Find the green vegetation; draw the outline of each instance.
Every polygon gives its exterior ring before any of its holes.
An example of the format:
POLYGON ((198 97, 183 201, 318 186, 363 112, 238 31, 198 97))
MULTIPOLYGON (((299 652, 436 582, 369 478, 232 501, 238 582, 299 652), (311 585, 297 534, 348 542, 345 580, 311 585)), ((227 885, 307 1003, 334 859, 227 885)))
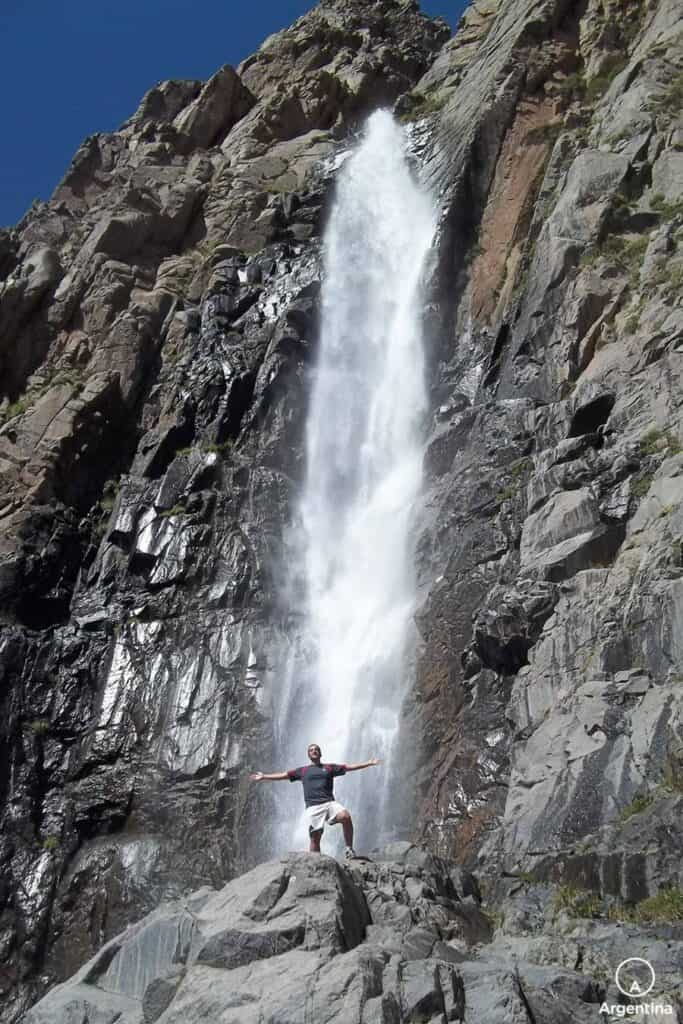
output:
POLYGON ((650 207, 656 213, 662 216, 665 220, 669 220, 675 217, 683 215, 683 199, 668 201, 663 193, 657 193, 650 199, 650 207))
POLYGON ((533 465, 533 460, 527 456, 514 461, 510 468, 510 472, 513 479, 518 479, 530 471, 533 465))
POLYGON ((92 526, 94 537, 100 539, 104 537, 107 531, 109 519, 114 506, 120 486, 120 482, 114 478, 110 478, 104 483, 101 497, 93 508, 93 524, 92 526))
POLYGON ((557 911, 566 911, 571 917, 588 918, 600 917, 602 909, 602 901, 598 893, 587 890, 578 889, 567 885, 559 888, 554 898, 554 906, 557 911))
POLYGON ((619 821, 624 822, 641 813, 654 802, 660 800, 673 793, 683 792, 683 779, 680 772, 680 767, 668 760, 665 766, 660 781, 656 787, 648 793, 637 796, 628 806, 624 808, 619 816, 619 821))
POLYGON ((612 196, 611 203, 612 212, 617 213, 629 212, 630 213, 636 204, 635 200, 621 192, 617 192, 612 196))
POLYGON ((206 238, 197 243, 194 250, 189 250, 193 256, 195 252, 205 260, 210 258, 223 243, 217 239, 211 240, 206 238))
POLYGON ((23 414, 29 407, 30 403, 27 396, 23 396, 23 397, 8 405, 2 414, 0 414, 0 423, 7 422, 15 417, 23 414))
POLYGON ((517 491, 517 487, 509 486, 497 492, 495 499, 497 504, 501 504, 514 497, 517 491))
POLYGON ((42 845, 43 850, 50 852, 52 852, 58 849, 60 845, 60 841, 58 837, 54 835, 49 835, 43 840, 42 845))
POLYGON ((557 120, 536 127, 529 130, 525 137, 524 141, 528 145, 547 143, 553 144, 562 130, 562 122, 557 120))
POLYGON ((469 265, 485 251, 481 244, 478 242, 476 242, 468 249, 466 257, 466 263, 469 265))
POLYGON ((111 513, 119 490, 119 481, 112 478, 107 480, 103 487, 102 496, 99 503, 99 506, 102 512, 111 513))
POLYGON ((29 383, 26 392, 19 398, 7 406, 4 412, 0 412, 0 425, 24 413, 30 408, 55 385, 69 385, 80 389, 83 383, 83 370, 76 368, 58 370, 60 369, 54 368, 37 372, 29 383))
POLYGON ((584 97, 586 90, 586 81, 582 72, 575 72, 565 78, 561 83, 559 88, 560 96, 566 104, 573 101, 580 101, 584 97))
POLYGON ((631 333, 635 333, 639 327, 642 313, 646 303, 644 297, 640 296, 632 305, 631 311, 624 325, 626 330, 631 333))
POLYGON ((625 67, 629 59, 623 54, 615 54, 600 74, 587 78, 584 71, 578 71, 568 76, 562 83, 560 87, 560 93, 566 104, 573 101, 594 103, 598 101, 607 90, 615 78, 625 67))
POLYGON ((444 106, 446 102, 446 97, 428 89, 427 93, 413 92, 406 94, 405 101, 407 108, 399 117, 400 123, 410 123, 438 113, 444 106))
POLYGON ((208 453, 214 453, 225 454, 229 453, 232 449, 234 442, 232 439, 228 439, 221 443, 209 443, 201 446, 201 451, 208 453))
POLYGON ((667 43, 664 41, 658 41, 649 47, 647 54, 648 57, 660 58, 665 56, 667 52, 667 43))
POLYGON ((516 878, 521 881, 527 884, 536 884, 537 880, 533 873, 524 871, 514 873, 516 878))
POLYGON ((634 904, 606 903, 598 893, 569 886, 561 886, 555 895, 554 906, 557 911, 564 911, 574 918, 606 918, 612 921, 642 923, 670 922, 683 920, 683 893, 679 887, 673 886, 663 887, 654 895, 634 904))
POLYGON ((637 904, 635 909, 638 921, 662 921, 683 920, 683 893, 680 888, 672 886, 660 889, 658 893, 637 904))
POLYGON ((573 129, 574 142, 577 148, 583 147, 588 145, 588 141, 592 131, 592 126, 589 120, 588 122, 576 125, 573 129))
POLYGON ((73 368, 72 369, 58 370, 53 373, 40 390, 40 395, 46 393, 49 388, 53 386, 70 385, 68 386, 80 387, 83 382, 83 372, 81 369, 73 368))
POLYGON ((654 798, 652 794, 644 794, 635 797, 633 801, 623 809, 619 817, 620 821, 624 822, 628 820, 632 817, 639 814, 647 808, 653 802, 654 798))
POLYGON ((505 920, 505 915, 500 911, 484 910, 486 911, 482 911, 483 915, 488 921, 493 931, 499 929, 503 924, 505 920))
POLYGON ((28 727, 34 735, 43 735, 49 730, 49 720, 44 718, 32 720, 29 724, 28 727))
POLYGON ((533 258, 535 246, 535 241, 532 241, 519 266, 517 279, 511 295, 510 304, 513 307, 517 305, 527 288, 529 279, 529 269, 533 258))
MULTIPOLYGON (((664 769, 661 786, 665 793, 679 793, 683 792, 683 773, 681 770, 681 765, 672 764, 669 760, 664 769)), ((681 541, 677 541, 676 545, 678 549, 678 562, 680 563, 683 559, 683 546, 681 541)))
POLYGON ((639 236, 632 238, 611 234, 598 245, 589 247, 580 258, 579 264, 582 268, 590 266, 600 259, 604 259, 615 264, 631 275, 634 285, 643 258, 649 242, 649 236, 639 236))
POLYGON ((499 505, 512 498, 517 494, 525 476, 531 469, 533 465, 533 460, 527 456, 518 459, 511 463, 509 471, 510 481, 506 487, 500 489, 495 496, 495 501, 499 505))
POLYGON ((291 181, 291 175, 289 179, 285 178, 284 182, 279 178, 262 181, 261 186, 262 191, 270 195, 286 195, 296 191, 296 181, 291 181))
POLYGON ((646 457, 657 454, 661 447, 661 441, 664 435, 662 431, 657 428, 653 428, 641 437, 639 444, 639 453, 642 457, 646 457))
POLYGON ((639 498, 643 497, 648 493, 655 473, 648 473, 635 481, 631 489, 631 492, 634 497, 639 498))
POLYGON ((586 82, 585 91, 585 98, 590 102, 595 102, 605 93, 615 78, 625 67, 629 59, 624 56, 615 56, 612 62, 604 71, 590 79, 586 82))
POLYGON ((645 12, 645 3, 641 0, 631 0, 630 5, 628 1, 622 5, 626 8, 623 12, 623 17, 619 18, 619 27, 622 38, 627 45, 632 43, 640 32, 645 12))
POLYGON ((169 518, 174 516, 187 514, 187 510, 184 504, 177 504, 170 508, 160 513, 160 518, 169 518))
POLYGON ((615 334, 613 325, 605 322, 601 325, 599 334, 595 341, 595 351, 600 351, 609 344, 610 344, 617 340, 615 334))
POLYGON ((10 419, 16 416, 23 414, 29 406, 29 402, 27 398, 21 398, 9 405, 6 411, 6 418, 10 419))
POLYGON ((680 441, 676 435, 669 431, 664 431, 658 428, 653 428, 641 437, 639 444, 639 453, 641 457, 647 457, 659 454, 675 455, 683 451, 683 447, 680 441))
POLYGON ((624 265, 630 270, 641 264, 649 243, 649 236, 644 236, 628 239, 618 236, 610 236, 603 245, 603 252, 624 265))
MULTIPOLYGON (((212 442, 201 443, 196 450, 202 453, 216 453, 224 455, 230 453, 234 445, 234 441, 231 437, 220 443, 212 442)), ((188 446, 177 449, 175 452, 175 456, 188 456, 195 450, 195 446, 188 446)))
POLYGON ((611 147, 622 141, 626 141, 632 139, 632 131, 631 127, 627 127, 607 137, 606 141, 611 147))
POLYGON ((679 71, 663 92, 651 98, 649 102, 649 109, 656 113, 672 116, 678 116, 683 105, 683 71, 679 71))
POLYGON ((625 921, 637 923, 653 923, 679 921, 683 920, 683 892, 675 885, 662 888, 654 895, 634 905, 614 904, 607 909, 607 918, 614 921, 625 921))
POLYGON ((650 279, 651 283, 654 287, 661 287, 665 298, 670 299, 674 298, 683 291, 683 264, 672 264, 670 260, 666 258, 662 258, 658 262, 653 274, 650 279))

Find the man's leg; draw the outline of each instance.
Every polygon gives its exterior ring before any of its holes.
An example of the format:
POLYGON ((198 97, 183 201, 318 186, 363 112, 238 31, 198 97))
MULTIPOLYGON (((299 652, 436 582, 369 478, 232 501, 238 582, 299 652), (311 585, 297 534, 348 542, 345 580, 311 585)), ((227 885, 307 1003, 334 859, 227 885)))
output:
POLYGON ((320 853, 320 843, 323 830, 315 830, 309 829, 309 852, 320 853))
POLYGON ((354 835, 352 818, 348 810, 338 811, 336 816, 329 821, 330 825, 341 823, 344 836, 345 847, 353 849, 353 835, 354 835))

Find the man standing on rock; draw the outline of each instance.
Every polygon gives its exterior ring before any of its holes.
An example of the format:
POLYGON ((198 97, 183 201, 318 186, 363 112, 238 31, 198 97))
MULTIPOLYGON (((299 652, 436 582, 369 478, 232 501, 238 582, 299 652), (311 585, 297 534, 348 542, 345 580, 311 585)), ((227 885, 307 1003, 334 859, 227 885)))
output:
POLYGON ((307 751, 311 764, 284 772, 267 773, 257 772, 251 774, 250 779, 255 782, 270 781, 301 781, 303 785, 310 841, 309 852, 320 853, 320 842, 325 823, 330 825, 342 824, 345 844, 345 859, 356 857, 353 847, 353 824, 349 811, 334 800, 333 783, 334 777, 379 764, 379 760, 374 757, 365 762, 354 764, 321 764, 321 748, 316 744, 309 744, 307 751))

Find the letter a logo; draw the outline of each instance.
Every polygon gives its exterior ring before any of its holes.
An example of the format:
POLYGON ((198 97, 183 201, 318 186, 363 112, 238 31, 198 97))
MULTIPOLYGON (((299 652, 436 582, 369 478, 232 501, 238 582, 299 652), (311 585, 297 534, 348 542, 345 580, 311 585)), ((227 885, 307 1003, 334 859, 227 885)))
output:
POLYGON ((616 984, 620 992, 624 995, 642 999, 651 992, 655 984, 655 973, 651 964, 643 958, 631 957, 621 962, 616 969, 615 976, 616 984))

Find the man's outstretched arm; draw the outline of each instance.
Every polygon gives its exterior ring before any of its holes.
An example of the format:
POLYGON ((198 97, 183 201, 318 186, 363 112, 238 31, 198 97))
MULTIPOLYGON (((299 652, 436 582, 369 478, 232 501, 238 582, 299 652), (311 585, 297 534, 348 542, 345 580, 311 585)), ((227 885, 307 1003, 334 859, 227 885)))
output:
POLYGON ((257 782, 268 781, 283 781, 289 778, 288 772, 283 772, 267 773, 257 772, 251 773, 249 777, 251 781, 257 782))
POLYGON ((377 765, 381 763, 380 760, 374 757, 365 762, 354 764, 349 764, 345 765, 346 772, 358 770, 377 765))

